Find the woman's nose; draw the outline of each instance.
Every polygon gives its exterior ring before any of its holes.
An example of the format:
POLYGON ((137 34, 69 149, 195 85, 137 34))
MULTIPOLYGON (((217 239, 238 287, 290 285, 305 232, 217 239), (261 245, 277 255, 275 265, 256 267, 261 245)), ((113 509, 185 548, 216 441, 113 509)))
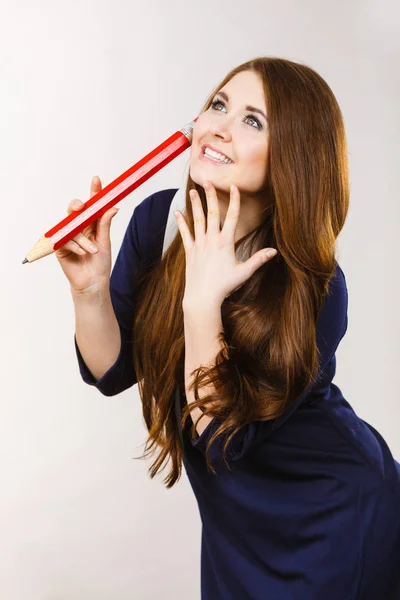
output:
POLYGON ((231 136, 230 125, 227 123, 218 122, 220 123, 214 123, 210 125, 210 132, 214 135, 216 135, 224 138, 229 140, 231 136))

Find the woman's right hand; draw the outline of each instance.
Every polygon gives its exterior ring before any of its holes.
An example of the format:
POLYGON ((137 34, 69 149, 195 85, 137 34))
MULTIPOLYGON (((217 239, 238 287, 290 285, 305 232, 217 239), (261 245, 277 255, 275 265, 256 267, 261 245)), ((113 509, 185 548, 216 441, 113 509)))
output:
MULTIPOLYGON (((75 293, 90 293, 106 288, 108 289, 111 271, 111 251, 110 232, 111 220, 118 213, 118 208, 112 207, 99 218, 86 227, 82 232, 78 234, 55 252, 57 258, 63 271, 70 283, 71 291, 75 293), (89 249, 92 243, 96 246, 97 251, 93 252, 89 249)), ((96 176, 91 180, 90 198, 103 188, 100 179, 96 176)), ((79 200, 72 200, 68 206, 68 213, 81 210, 84 203, 79 200)))

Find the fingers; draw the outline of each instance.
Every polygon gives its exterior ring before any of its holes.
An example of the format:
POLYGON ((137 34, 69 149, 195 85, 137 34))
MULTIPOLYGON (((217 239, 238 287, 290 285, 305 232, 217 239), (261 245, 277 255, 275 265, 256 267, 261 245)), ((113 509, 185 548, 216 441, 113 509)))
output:
POLYGON ((70 240, 65 244, 58 250, 55 252, 59 252, 61 251, 63 255, 68 255, 69 252, 71 252, 78 255, 86 255, 86 251, 76 242, 74 240, 70 240))
POLYGON ((90 197, 94 196, 97 193, 102 189, 102 186, 100 178, 98 176, 94 176, 91 181, 90 192, 90 197))
MULTIPOLYGON (((68 241, 63 247, 62 245, 63 250, 69 251, 79 255, 84 255, 87 253, 85 252, 96 253, 99 249, 94 245, 92 241, 81 233, 78 233, 72 240, 68 241)), ((74 199, 69 203, 67 211, 69 215, 70 214, 75 211, 79 211, 84 207, 84 203, 78 199, 74 199)))
POLYGON ((206 194, 207 202, 207 234, 215 235, 220 232, 220 218, 219 205, 217 195, 214 186, 210 182, 206 181, 204 183, 204 189, 206 194))
MULTIPOLYGON (((238 188, 232 184, 230 191, 230 202, 222 230, 221 231, 219 203, 216 191, 214 187, 209 181, 205 181, 203 185, 206 194, 207 202, 207 219, 205 218, 201 200, 197 191, 193 189, 188 192, 191 200, 194 226, 195 242, 203 243, 206 235, 216 238, 218 234, 224 235, 227 240, 234 239, 240 212, 240 194, 238 188)), ((193 240, 185 220, 181 214, 177 214, 177 222, 180 229, 185 247, 187 251, 193 242, 193 240)))
MULTIPOLYGON (((76 254, 82 255, 86 254, 86 251, 93 253, 98 250, 90 249, 92 242, 86 237, 81 233, 79 233, 75 236, 68 242, 62 246, 63 250, 67 250, 76 254)), ((67 213, 70 214, 73 212, 83 210, 84 202, 75 198, 68 205, 67 213)))
POLYGON ((224 223, 221 234, 227 234, 229 238, 233 236, 234 239, 240 213, 240 194, 238 188, 232 184, 230 191, 230 201, 227 212, 225 218, 224 223))
POLYGON ((98 252, 98 247, 93 242, 93 241, 86 237, 81 233, 78 233, 73 239, 80 247, 87 251, 91 253, 95 253, 98 252))
MULTIPOLYGON (((206 194, 207 202, 207 221, 206 232, 213 236, 220 233, 229 238, 234 238, 240 213, 240 194, 238 188, 232 184, 230 191, 230 201, 221 232, 220 229, 220 214, 218 197, 215 188, 209 181, 205 181, 203 185, 206 194)), ((198 234, 200 238, 203 236, 203 230, 205 219, 200 198, 195 189, 192 198, 192 189, 189 193, 192 200, 192 204, 194 223, 195 227, 196 239, 198 234)))
MULTIPOLYGON (((95 238, 98 243, 102 248, 106 249, 110 249, 110 233, 111 221, 114 216, 119 212, 119 208, 113 207, 107 211, 95 222, 96 224, 95 238)), ((90 191, 91 197, 96 194, 102 189, 102 185, 99 176, 93 176, 91 183, 91 187, 90 191)))
POLYGON ((80 233, 61 247, 63 250, 72 252, 79 255, 85 255, 88 251, 90 254, 94 254, 98 252, 97 246, 89 239, 80 233))
MULTIPOLYGON (((83 255, 87 252, 94 254, 98 252, 98 248, 93 242, 93 241, 80 232, 73 239, 66 243, 64 247, 78 254, 83 255)), ((102 186, 100 178, 98 176, 94 176, 91 181, 90 188, 90 197, 92 197, 100 191, 102 186)), ((82 210, 84 204, 81 200, 75 199, 70 202, 68 209, 68 214, 74 211, 82 210)), ((93 223, 89 230, 93 232, 93 223)))
MULTIPOLYGON (((102 188, 101 180, 98 176, 94 176, 91 181, 90 190, 90 197, 92 197, 99 192, 102 188)), ((85 204, 81 200, 77 199, 74 199, 69 203, 67 211, 69 215, 73 210, 81 210, 85 204)))
POLYGON ((69 214, 74 211, 78 211, 82 209, 84 205, 85 204, 81 201, 77 199, 73 199, 69 204, 67 210, 68 214, 69 214))
POLYGON ((113 218, 118 212, 120 208, 112 207, 100 218, 97 225, 97 229, 96 240, 102 247, 106 248, 110 248, 110 234, 111 222, 113 218))
POLYGON ((174 213, 176 220, 177 225, 181 236, 185 252, 188 252, 192 246, 194 242, 191 233, 187 224, 185 218, 182 213, 177 209, 174 213))
POLYGON ((206 224, 203 210, 201 200, 196 190, 189 190, 189 194, 191 201, 193 215, 194 227, 195 240, 200 241, 204 240, 205 234, 205 228, 206 224))
MULTIPOLYGON (((82 233, 79 233, 75 236, 63 246, 63 250, 69 251, 79 255, 84 255, 88 252, 94 254, 98 252, 99 248, 91 239, 82 233)), ((98 228, 101 228, 103 236, 109 231, 111 219, 118 212, 118 208, 112 208, 103 215, 99 221, 98 228)), ((91 181, 90 188, 90 197, 92 197, 98 193, 102 188, 101 180, 98 176, 94 176, 91 181)), ((73 199, 68 206, 67 212, 70 214, 75 211, 81 211, 85 203, 78 199, 73 199)), ((88 231, 93 232, 93 225, 92 223, 88 231)))

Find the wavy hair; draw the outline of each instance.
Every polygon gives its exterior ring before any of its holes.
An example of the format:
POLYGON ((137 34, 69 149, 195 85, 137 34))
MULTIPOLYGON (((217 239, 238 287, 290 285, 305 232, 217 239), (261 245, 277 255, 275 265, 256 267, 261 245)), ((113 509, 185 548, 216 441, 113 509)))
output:
MULTIPOLYGON (((348 155, 343 116, 333 92, 321 76, 308 66, 280 58, 257 57, 234 68, 210 94, 201 112, 208 110, 215 95, 233 76, 248 69, 258 74, 263 84, 269 124, 269 139, 264 218, 259 227, 236 242, 235 249, 246 248, 250 256, 261 248, 275 247, 279 254, 259 269, 223 303, 221 312, 223 327, 220 337, 223 346, 211 368, 201 366, 192 373, 196 401, 191 406, 200 408, 207 416, 220 418, 222 422, 209 441, 206 450, 207 468, 215 473, 208 451, 218 436, 224 436, 223 456, 226 464, 226 450, 232 437, 250 422, 277 419, 318 377, 319 353, 316 341, 316 322, 336 268, 335 249, 338 236, 345 223, 349 205, 348 155), (199 398, 198 389, 214 385, 215 393, 199 398)), ((151 478, 171 460, 171 468, 164 482, 169 489, 181 476, 183 454, 174 407, 174 392, 177 384, 184 393, 184 330, 182 305, 185 283, 185 251, 179 230, 168 248, 139 278, 133 329, 133 361, 142 401, 143 415, 149 433, 142 458, 160 451, 149 470, 151 478)), ((203 189, 188 176, 185 217, 194 238, 194 225, 189 190, 196 189, 207 214, 207 200, 203 189)), ((180 426, 185 427, 191 408, 185 403, 180 426)), ((192 422, 191 433, 194 440, 196 423, 192 422)))

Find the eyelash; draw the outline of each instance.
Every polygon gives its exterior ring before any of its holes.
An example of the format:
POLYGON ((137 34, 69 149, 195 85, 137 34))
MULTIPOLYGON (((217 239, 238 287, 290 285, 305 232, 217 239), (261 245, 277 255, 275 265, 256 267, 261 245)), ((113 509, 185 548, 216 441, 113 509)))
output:
MULTIPOLYGON (((258 125, 258 129, 262 131, 263 127, 259 120, 253 115, 251 114, 245 116, 246 119, 249 118, 253 119, 258 125)), ((211 106, 214 110, 218 110, 214 107, 218 104, 222 104, 225 108, 226 107, 225 103, 222 101, 217 99, 212 101, 211 106)))

